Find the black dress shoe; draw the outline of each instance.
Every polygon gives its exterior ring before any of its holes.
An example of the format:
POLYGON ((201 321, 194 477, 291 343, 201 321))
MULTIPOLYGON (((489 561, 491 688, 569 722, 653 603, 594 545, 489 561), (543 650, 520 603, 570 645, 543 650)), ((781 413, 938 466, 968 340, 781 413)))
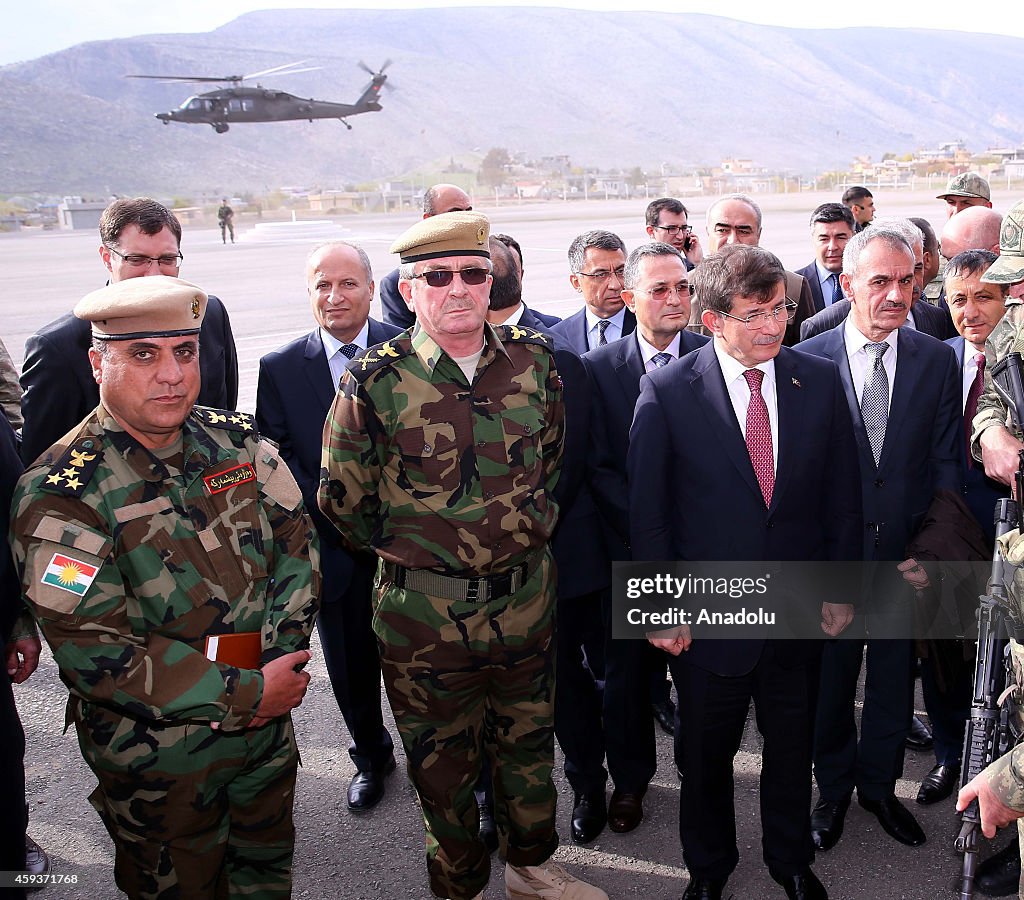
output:
POLYGON ((816 804, 811 815, 811 832, 813 843, 817 849, 826 851, 832 848, 839 840, 843 833, 845 816, 848 810, 851 799, 850 794, 834 802, 821 798, 816 804))
POLYGON ((905 746, 909 749, 916 752, 927 752, 931 750, 934 743, 931 728, 921 720, 918 716, 914 715, 912 719, 910 731, 905 741, 905 746))
POLYGON ((355 812, 365 812, 378 804, 384 795, 384 780, 396 767, 395 760, 392 755, 383 766, 358 772, 352 780, 349 787, 347 796, 348 808, 355 812))
POLYGON ((643 819, 643 799, 645 791, 640 793, 627 792, 614 789, 608 807, 608 825, 613 832, 620 833, 626 833, 635 829, 643 819))
POLYGON ((681 900, 721 900, 727 879, 708 879, 696 877, 691 879, 681 900))
POLYGON ((876 816, 881 826, 891 837, 908 846, 918 846, 925 843, 926 837, 923 831, 910 811, 904 807, 894 795, 890 795, 880 800, 872 800, 858 796, 858 802, 862 808, 876 816))
POLYGON ((770 872, 772 878, 785 889, 787 897, 791 900, 828 900, 828 893, 820 881, 811 869, 807 868, 803 873, 787 876, 779 876, 770 872))
POLYGON ((608 814, 605 795, 603 790, 587 794, 575 794, 574 799, 574 806, 571 819, 571 834, 573 842, 579 844, 587 844, 595 840, 603 830, 608 820, 608 814))
POLYGON ((957 787, 961 770, 959 764, 950 764, 946 765, 935 765, 923 779, 916 800, 918 804, 929 805, 948 799, 957 787))
POLYGON ((980 863, 977 870, 974 885, 977 891, 989 897, 1017 896, 1021 872, 1021 863, 1018 839, 1014 839, 1002 850, 980 863))
POLYGON ((675 728, 675 705, 670 698, 666 700, 652 703, 652 711, 655 719, 664 732, 673 736, 675 728))
POLYGON ((478 833, 481 840, 487 849, 489 854, 493 854, 498 849, 498 836, 492 806, 486 803, 479 806, 479 829, 478 833))

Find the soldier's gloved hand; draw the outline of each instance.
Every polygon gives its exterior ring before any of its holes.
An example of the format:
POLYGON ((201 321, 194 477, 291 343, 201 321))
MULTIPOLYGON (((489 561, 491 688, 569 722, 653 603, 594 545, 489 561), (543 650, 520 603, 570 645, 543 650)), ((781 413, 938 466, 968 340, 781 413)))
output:
POLYGON ((311 659, 309 651, 303 650, 286 654, 264 665, 261 669, 264 679, 264 687, 261 702, 256 711, 256 718, 266 720, 287 714, 292 709, 300 705, 306 692, 310 677, 306 671, 295 671, 311 659))
POLYGON ((993 425, 982 432, 979 442, 981 447, 985 473, 990 478, 1012 487, 1019 462, 1019 452, 1024 446, 1006 427, 993 425))

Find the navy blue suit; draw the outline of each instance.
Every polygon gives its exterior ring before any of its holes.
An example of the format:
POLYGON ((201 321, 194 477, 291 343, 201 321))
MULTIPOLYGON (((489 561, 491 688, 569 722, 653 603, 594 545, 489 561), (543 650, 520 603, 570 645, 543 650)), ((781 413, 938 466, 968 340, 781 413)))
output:
MULTIPOLYGON (((779 448, 771 506, 766 507, 712 342, 701 349, 642 378, 628 449, 630 529, 634 560, 849 560, 859 556, 862 527, 856 457, 849 414, 836 368, 783 347, 775 359, 779 448)), ((680 836, 690 877, 726 879, 738 861, 733 800, 733 758, 739 746, 750 701, 754 700, 758 727, 765 740, 760 790, 764 860, 778 878, 802 873, 813 859, 809 820, 812 735, 821 641, 699 639, 670 662, 679 697, 684 763, 680 802, 680 836)), ((818 617, 822 599, 809 597, 808 614, 818 617)))
POLYGON ((378 288, 382 307, 382 317, 385 323, 403 330, 412 326, 416 320, 415 315, 401 296, 398 289, 399 275, 399 269, 395 268, 380 280, 378 288))
POLYGON ((812 262, 803 268, 795 270, 797 274, 802 276, 808 284, 813 302, 815 312, 819 312, 824 309, 829 304, 823 294, 815 261, 812 262))
POLYGON ((832 360, 838 369, 854 425, 864 510, 864 559, 894 563, 876 569, 864 610, 874 621, 876 633, 907 633, 904 639, 867 638, 867 673, 859 744, 854 715, 855 695, 864 641, 851 639, 828 641, 824 652, 815 749, 815 772, 822 799, 838 803, 856 788, 860 797, 876 802, 892 794, 903 767, 903 744, 911 721, 913 693, 911 670, 914 649, 909 634, 913 592, 896 571, 895 564, 906 558, 906 547, 919 528, 937 490, 960 491, 962 428, 961 390, 954 354, 950 347, 909 328, 898 329, 896 374, 890 389, 890 411, 879 463, 875 463, 861 413, 846 351, 843 324, 798 345, 802 352, 832 360))
MULTIPOLYGON (((563 319, 550 329, 551 333, 561 335, 580 356, 592 349, 589 344, 587 338, 588 323, 586 317, 586 307, 580 310, 567 318, 563 319)), ((636 320, 633 313, 626 309, 624 315, 622 326, 622 337, 631 333, 636 329, 636 320)))
MULTIPOLYGON (((319 534, 323 580, 322 603, 317 625, 332 687, 353 741, 350 754, 360 772, 378 767, 391 758, 393 742, 383 724, 380 702, 380 667, 376 642, 371 625, 371 595, 377 560, 369 554, 354 557, 343 544, 338 530, 322 515, 317 504, 324 424, 335 394, 319 328, 260 359, 256 415, 260 433, 276 441, 301 490, 306 507, 319 534)), ((368 343, 372 346, 399 334, 401 329, 369 319, 368 343)))
MULTIPOLYGON (((582 358, 592 380, 591 450, 587 476, 601 517, 609 561, 630 560, 626 458, 629 434, 641 379, 646 370, 635 331, 623 338, 589 352, 582 358)), ((636 793, 648 785, 656 770, 656 747, 653 718, 650 711, 652 680, 665 685, 665 654, 640 640, 612 640, 610 594, 606 591, 603 606, 606 652, 604 706, 605 749, 613 781, 621 789, 636 793)), ((679 357, 701 347, 709 338, 684 330, 680 337, 679 357)))

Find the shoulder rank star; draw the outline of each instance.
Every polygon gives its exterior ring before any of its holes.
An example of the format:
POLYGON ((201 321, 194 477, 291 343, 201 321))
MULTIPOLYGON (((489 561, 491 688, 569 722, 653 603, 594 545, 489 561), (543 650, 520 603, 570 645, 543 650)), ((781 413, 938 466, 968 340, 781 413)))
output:
POLYGON ((793 386, 797 388, 801 388, 802 387, 801 383, 797 378, 793 377, 792 376, 791 381, 793 386))

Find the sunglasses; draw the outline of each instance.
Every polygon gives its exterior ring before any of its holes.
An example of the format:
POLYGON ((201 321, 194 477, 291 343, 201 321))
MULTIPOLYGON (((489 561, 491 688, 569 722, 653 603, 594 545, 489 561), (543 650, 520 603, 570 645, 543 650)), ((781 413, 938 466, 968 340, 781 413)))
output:
POLYGON ((416 278, 423 278, 430 287, 448 287, 452 282, 455 275, 459 275, 465 285, 477 286, 485 283, 489 273, 487 269, 479 267, 473 267, 460 270, 430 270, 411 277, 416 278))

